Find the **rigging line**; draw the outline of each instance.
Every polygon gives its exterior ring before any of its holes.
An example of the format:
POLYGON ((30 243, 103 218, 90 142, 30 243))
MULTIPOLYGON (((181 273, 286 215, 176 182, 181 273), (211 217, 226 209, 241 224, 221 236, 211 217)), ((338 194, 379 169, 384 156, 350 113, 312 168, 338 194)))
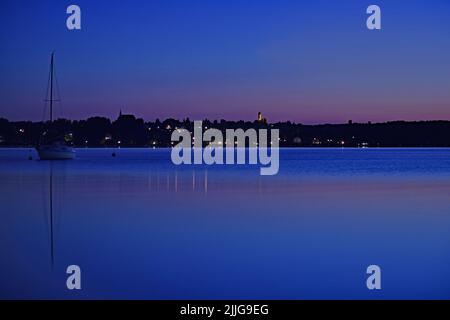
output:
POLYGON ((59 112, 61 116, 63 113, 63 106, 61 97, 59 84, 56 70, 56 66, 54 64, 53 68, 54 72, 54 76, 56 91, 56 100, 53 101, 58 102, 59 102, 59 112))
POLYGON ((47 85, 45 93, 44 104, 44 108, 43 112, 42 121, 44 124, 46 117, 47 105, 49 93, 49 90, 51 78, 51 71, 52 73, 51 67, 48 74, 48 76, 47 85))

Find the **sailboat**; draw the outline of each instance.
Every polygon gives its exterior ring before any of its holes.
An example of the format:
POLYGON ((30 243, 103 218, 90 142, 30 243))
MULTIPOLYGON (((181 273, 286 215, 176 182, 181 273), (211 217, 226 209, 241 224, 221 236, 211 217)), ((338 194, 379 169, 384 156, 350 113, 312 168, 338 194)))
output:
MULTIPOLYGON (((50 130, 46 130, 42 134, 36 147, 40 160, 69 160, 75 158, 75 151, 73 147, 69 146, 63 138, 56 136, 58 135, 52 137, 52 134, 50 130)), ((54 68, 54 52, 52 52, 50 66, 49 92, 47 101, 49 102, 50 108, 50 125, 53 121, 53 102, 58 101, 54 99, 53 94, 54 77, 55 73, 54 68)))

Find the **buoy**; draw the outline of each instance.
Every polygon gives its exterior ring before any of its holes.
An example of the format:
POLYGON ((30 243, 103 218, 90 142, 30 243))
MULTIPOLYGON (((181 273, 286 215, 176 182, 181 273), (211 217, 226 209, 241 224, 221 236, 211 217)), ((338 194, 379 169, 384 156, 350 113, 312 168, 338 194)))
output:
POLYGON ((112 154, 112 157, 116 157, 116 153, 114 151, 112 154))

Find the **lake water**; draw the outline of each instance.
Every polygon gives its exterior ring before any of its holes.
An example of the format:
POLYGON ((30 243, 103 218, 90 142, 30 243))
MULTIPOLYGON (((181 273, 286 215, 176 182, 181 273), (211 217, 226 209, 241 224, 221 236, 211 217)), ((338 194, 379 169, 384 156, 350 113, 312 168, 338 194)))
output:
POLYGON ((277 176, 259 176, 259 166, 176 166, 171 163, 169 149, 119 149, 114 159, 109 149, 78 149, 76 161, 48 162, 26 159, 37 154, 29 149, 0 149, 0 298, 38 298, 197 299, 450 299, 450 149, 281 149, 280 170, 277 176), (66 268, 74 263, 82 269, 82 291, 66 290, 66 268), (366 268, 373 264, 381 266, 382 290, 370 292, 366 286, 366 268), (53 224, 50 217, 50 201, 52 205, 53 224))

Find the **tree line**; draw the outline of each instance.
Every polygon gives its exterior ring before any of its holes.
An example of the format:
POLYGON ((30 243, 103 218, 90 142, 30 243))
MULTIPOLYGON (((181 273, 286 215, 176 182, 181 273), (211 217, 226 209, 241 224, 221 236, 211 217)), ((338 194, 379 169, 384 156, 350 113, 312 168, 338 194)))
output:
MULTIPOLYGON (((305 125, 288 121, 275 123, 269 123, 257 121, 235 121, 217 120, 211 121, 206 119, 202 121, 205 129, 214 128, 221 130, 225 134, 226 129, 241 129, 246 130, 250 128, 258 129, 262 128, 279 129, 280 133, 280 147, 450 147, 450 121, 424 121, 412 122, 400 121, 380 123, 360 123, 305 125)), ((173 130, 184 128, 193 132, 193 122, 188 118, 182 120, 168 119, 162 121, 158 120, 147 122, 132 115, 121 115, 114 121, 104 117, 92 117, 85 120, 75 120, 59 119, 52 122, 9 121, 0 117, 0 146, 4 147, 21 146, 33 146, 37 144, 43 132, 48 131, 56 132, 72 145, 79 147, 172 147, 171 136, 173 130)))

